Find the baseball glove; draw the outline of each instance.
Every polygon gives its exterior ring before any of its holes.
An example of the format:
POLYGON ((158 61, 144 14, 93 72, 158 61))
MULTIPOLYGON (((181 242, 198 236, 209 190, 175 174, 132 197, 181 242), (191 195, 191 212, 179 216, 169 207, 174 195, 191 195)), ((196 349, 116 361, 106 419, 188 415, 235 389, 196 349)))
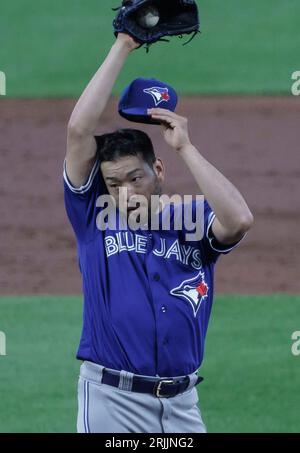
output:
POLYGON ((123 0, 122 6, 113 9, 118 12, 113 24, 115 35, 119 33, 125 33, 130 35, 134 40, 142 45, 146 45, 148 51, 150 45, 158 41, 169 41, 164 37, 177 35, 182 38, 183 34, 194 34, 184 45, 191 41, 199 31, 199 17, 198 8, 195 0, 123 0), (144 13, 150 10, 155 11, 158 23, 154 25, 146 25, 140 20, 144 13))

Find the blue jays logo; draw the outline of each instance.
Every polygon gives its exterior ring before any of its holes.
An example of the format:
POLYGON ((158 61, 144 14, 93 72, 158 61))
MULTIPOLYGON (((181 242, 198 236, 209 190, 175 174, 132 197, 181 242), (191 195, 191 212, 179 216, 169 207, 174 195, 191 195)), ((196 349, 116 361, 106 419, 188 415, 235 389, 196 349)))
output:
POLYGON ((198 275, 194 278, 188 279, 182 282, 181 285, 171 290, 170 294, 181 298, 188 301, 191 305, 194 313, 194 317, 196 317, 198 311, 202 303, 208 296, 209 288, 205 281, 205 273, 200 271, 198 275))
POLYGON ((155 106, 157 106, 161 103, 163 102, 167 102, 170 100, 170 96, 168 90, 168 88, 156 87, 151 87, 153 88, 149 88, 142 90, 146 93, 152 96, 153 99, 155 103, 155 106))

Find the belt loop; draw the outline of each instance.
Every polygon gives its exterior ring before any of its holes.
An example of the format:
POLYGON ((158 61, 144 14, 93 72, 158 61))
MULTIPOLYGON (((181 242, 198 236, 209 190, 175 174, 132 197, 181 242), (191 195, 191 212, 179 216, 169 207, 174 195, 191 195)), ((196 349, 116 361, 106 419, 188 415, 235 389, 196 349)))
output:
POLYGON ((195 373, 190 375, 189 376, 190 381, 188 386, 186 390, 188 390, 195 386, 196 383, 198 379, 197 373, 196 375, 195 373))
POLYGON ((102 383, 103 375, 105 373, 103 373, 105 369, 106 368, 100 365, 97 367, 99 367, 98 369, 99 371, 100 383, 102 383))
POLYGON ((130 391, 132 391, 133 379, 134 374, 123 370, 120 373, 120 377, 119 384, 118 388, 121 390, 130 391))

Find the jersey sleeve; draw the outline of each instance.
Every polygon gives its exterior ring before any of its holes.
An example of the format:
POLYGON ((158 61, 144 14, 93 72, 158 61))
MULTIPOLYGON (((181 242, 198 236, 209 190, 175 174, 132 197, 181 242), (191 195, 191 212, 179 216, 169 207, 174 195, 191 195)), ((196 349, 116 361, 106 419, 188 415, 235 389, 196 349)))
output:
POLYGON ((78 188, 73 186, 68 177, 66 169, 66 162, 64 162, 63 178, 64 188, 64 194, 65 206, 67 214, 76 236, 80 241, 85 241, 90 239, 97 228, 96 223, 96 215, 97 217, 96 205, 97 199, 100 195, 108 193, 101 171, 100 164, 97 159, 85 184, 78 188))
POLYGON ((206 199, 204 202, 204 235, 202 240, 202 244, 204 248, 206 256, 212 261, 216 262, 219 256, 223 254, 227 254, 231 252, 235 248, 237 247, 244 238, 246 234, 237 242, 229 245, 220 243, 215 237, 212 230, 212 226, 213 222, 216 216, 206 199))

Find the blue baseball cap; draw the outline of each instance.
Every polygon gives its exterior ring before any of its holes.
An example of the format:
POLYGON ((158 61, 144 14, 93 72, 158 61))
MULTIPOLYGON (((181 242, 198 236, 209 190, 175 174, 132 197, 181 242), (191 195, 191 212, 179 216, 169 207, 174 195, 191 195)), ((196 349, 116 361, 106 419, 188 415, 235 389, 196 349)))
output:
POLYGON ((171 86, 156 79, 137 78, 126 87, 122 93, 120 98, 118 110, 120 115, 130 121, 141 123, 154 124, 160 124, 160 121, 154 120, 148 115, 147 110, 151 108, 163 108, 168 110, 175 111, 178 100, 177 94, 171 86))

